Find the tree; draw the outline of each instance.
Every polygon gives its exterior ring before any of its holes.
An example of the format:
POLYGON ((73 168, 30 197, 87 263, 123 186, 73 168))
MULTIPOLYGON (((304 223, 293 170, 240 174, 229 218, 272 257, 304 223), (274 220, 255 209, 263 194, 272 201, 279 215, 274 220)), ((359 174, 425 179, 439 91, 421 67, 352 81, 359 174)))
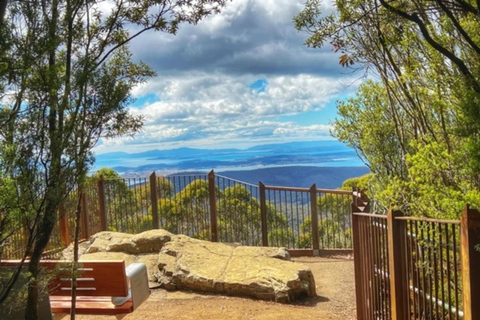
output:
POLYGON ((384 209, 393 204, 411 214, 434 216, 442 215, 451 217, 459 214, 458 208, 473 199, 478 206, 478 190, 480 183, 480 125, 480 56, 478 30, 480 26, 480 3, 471 1, 406 1, 400 0, 336 1, 337 12, 322 17, 320 8, 321 0, 307 1, 304 11, 295 18, 297 28, 307 30, 311 35, 306 44, 315 47, 324 46, 327 40, 332 44, 334 50, 340 53, 340 65, 373 72, 368 73, 369 80, 361 86, 356 97, 338 103, 339 117, 334 123, 333 134, 342 141, 353 147, 372 170, 372 190, 380 205, 384 209), (420 178, 419 174, 428 167, 430 175, 437 180, 420 178), (447 205, 447 200, 452 193, 463 195, 455 198, 456 205, 447 205), (416 192, 421 189, 429 192, 416 192))
MULTIPOLYGON (((187 234, 196 237, 209 239, 208 227, 209 223, 209 190, 208 181, 201 179, 197 179, 190 182, 181 190, 173 195, 174 188, 169 180, 162 178, 158 182, 157 191, 159 216, 163 223, 163 227, 169 231, 175 233, 187 234)), ((151 206, 149 210, 151 213, 151 206)))
MULTIPOLYGON (((129 115, 127 107, 131 100, 130 91, 136 85, 154 74, 144 63, 133 63, 127 46, 130 40, 149 30, 175 33, 182 22, 195 23, 205 16, 218 11, 225 1, 221 0, 176 0, 112 1, 110 13, 101 10, 102 2, 94 0, 14 1, 2 0, 0 4, 0 30, 2 45, 0 60, 0 161, 2 180, 13 183, 14 196, 11 200, 13 207, 2 208, 2 215, 20 217, 28 231, 28 238, 24 258, 31 251, 26 319, 37 319, 36 300, 38 296, 39 271, 39 260, 48 242, 56 219, 59 205, 76 186, 84 182, 87 170, 93 161, 92 149, 101 137, 113 137, 137 132, 142 124, 142 118, 129 115)), ((0 303, 6 300, 20 272, 20 266, 0 290, 0 303)), ((6 226, 1 232, 0 240, 5 238, 6 226)))
POLYGON ((257 245, 261 243, 260 204, 258 200, 252 196, 251 192, 243 185, 238 184, 227 188, 221 194, 217 203, 218 215, 218 233, 222 240, 226 242, 236 242, 244 244, 257 245))

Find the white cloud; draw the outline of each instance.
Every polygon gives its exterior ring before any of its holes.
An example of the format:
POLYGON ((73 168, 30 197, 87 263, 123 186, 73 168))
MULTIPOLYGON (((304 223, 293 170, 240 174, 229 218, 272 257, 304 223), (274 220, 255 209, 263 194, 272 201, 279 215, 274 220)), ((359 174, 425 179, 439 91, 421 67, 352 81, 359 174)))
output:
POLYGON ((110 148, 117 148, 122 145, 143 145, 151 148, 152 144, 157 144, 158 149, 181 141, 188 144, 210 141, 221 141, 226 146, 230 143, 244 139, 253 142, 278 139, 299 140, 309 140, 329 137, 329 125, 304 125, 298 123, 279 121, 279 119, 304 112, 321 110, 328 102, 345 89, 345 85, 342 80, 302 74, 295 76, 277 76, 265 77, 267 84, 264 93, 253 89, 249 85, 258 80, 258 76, 246 75, 240 77, 217 74, 213 75, 198 74, 164 78, 156 78, 135 91, 140 96, 148 92, 161 92, 162 100, 140 108, 132 108, 131 113, 144 115, 145 121, 143 131, 134 138, 122 138, 105 141, 98 151, 104 151, 110 148))
MULTIPOLYGON (((176 36, 159 33, 149 33, 140 37, 131 44, 135 59, 143 60, 157 71, 158 76, 135 88, 132 94, 139 98, 153 94, 159 98, 157 102, 142 101, 141 108, 131 108, 132 113, 144 115, 146 121, 142 132, 135 137, 102 141, 96 151, 102 152, 123 148, 139 150, 183 146, 235 147, 270 142, 321 139, 329 138, 329 125, 304 124, 299 120, 289 119, 305 112, 321 111, 326 104, 340 95, 353 90, 349 76, 342 76, 337 54, 328 47, 321 49, 310 49, 303 45, 308 35, 296 31, 293 24, 293 16, 302 10, 305 0, 231 0, 220 14, 209 17, 195 26, 182 25, 176 36), (266 85, 262 90, 248 86, 261 79, 267 80, 266 85)), ((332 11, 332 1, 326 1, 323 6, 326 11, 332 11)))

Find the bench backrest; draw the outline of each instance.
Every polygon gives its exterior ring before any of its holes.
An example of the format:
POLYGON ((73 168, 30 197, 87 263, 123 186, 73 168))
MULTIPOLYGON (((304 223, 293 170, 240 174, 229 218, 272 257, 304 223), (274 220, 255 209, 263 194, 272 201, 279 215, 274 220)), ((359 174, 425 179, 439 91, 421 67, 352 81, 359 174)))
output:
MULTIPOLYGON (((77 296, 128 296, 128 285, 124 261, 80 261, 77 276, 77 296)), ((52 296, 71 296, 71 262, 65 262, 48 260, 46 261, 41 261, 40 265, 49 271, 53 271, 53 279, 49 285, 49 294, 52 296)), ((0 265, 14 267, 15 263, 18 266, 19 261, 14 261, 1 261, 0 265)))

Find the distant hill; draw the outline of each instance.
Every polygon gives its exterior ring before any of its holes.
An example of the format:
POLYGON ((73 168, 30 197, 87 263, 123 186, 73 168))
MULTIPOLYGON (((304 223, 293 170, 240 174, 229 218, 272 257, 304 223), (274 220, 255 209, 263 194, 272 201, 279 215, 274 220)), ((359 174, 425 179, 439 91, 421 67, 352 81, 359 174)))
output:
POLYGON ((325 141, 304 141, 276 144, 260 145, 245 149, 204 149, 182 148, 163 150, 152 150, 140 153, 131 153, 119 152, 100 154, 96 155, 96 161, 94 171, 104 167, 112 168, 121 173, 126 173, 130 174, 151 171, 182 171, 218 169, 231 171, 244 170, 252 170, 257 168, 287 166, 353 167, 363 165, 353 149, 335 140, 327 140, 325 141))
POLYGON ((290 166, 286 167, 276 167, 243 171, 227 171, 216 174, 257 185, 259 181, 267 185, 284 186, 308 188, 312 186, 313 182, 317 184, 317 188, 323 188, 332 189, 339 188, 346 179, 363 175, 369 172, 368 167, 324 167, 302 166, 290 166))
POLYGON ((369 172, 368 167, 324 167, 302 166, 290 166, 286 167, 275 167, 251 170, 239 171, 231 171, 217 172, 216 174, 252 184, 258 185, 259 181, 267 185, 295 187, 307 188, 311 187, 313 183, 317 183, 317 188, 335 189, 340 187, 345 180, 349 178, 361 176, 369 172))

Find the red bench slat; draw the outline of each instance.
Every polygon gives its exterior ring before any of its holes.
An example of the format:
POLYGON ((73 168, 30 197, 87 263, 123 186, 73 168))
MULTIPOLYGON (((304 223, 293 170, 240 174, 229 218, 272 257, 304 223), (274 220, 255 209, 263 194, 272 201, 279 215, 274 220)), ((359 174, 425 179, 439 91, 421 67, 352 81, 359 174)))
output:
MULTIPOLYGON (((123 297, 128 295, 128 287, 124 261, 79 261, 80 268, 77 281, 76 313, 81 314, 103 314, 107 315, 124 314, 133 312, 133 305, 132 298, 119 307, 110 302, 112 297, 123 297)), ((71 305, 71 281, 70 276, 71 266, 71 262, 45 260, 40 262, 41 266, 50 271, 56 272, 60 271, 49 284, 49 293, 52 313, 70 313, 71 305)), ((9 267, 15 267, 19 265, 19 260, 0 261, 0 266, 9 267)), ((28 265, 28 261, 26 261, 24 266, 28 265)))

